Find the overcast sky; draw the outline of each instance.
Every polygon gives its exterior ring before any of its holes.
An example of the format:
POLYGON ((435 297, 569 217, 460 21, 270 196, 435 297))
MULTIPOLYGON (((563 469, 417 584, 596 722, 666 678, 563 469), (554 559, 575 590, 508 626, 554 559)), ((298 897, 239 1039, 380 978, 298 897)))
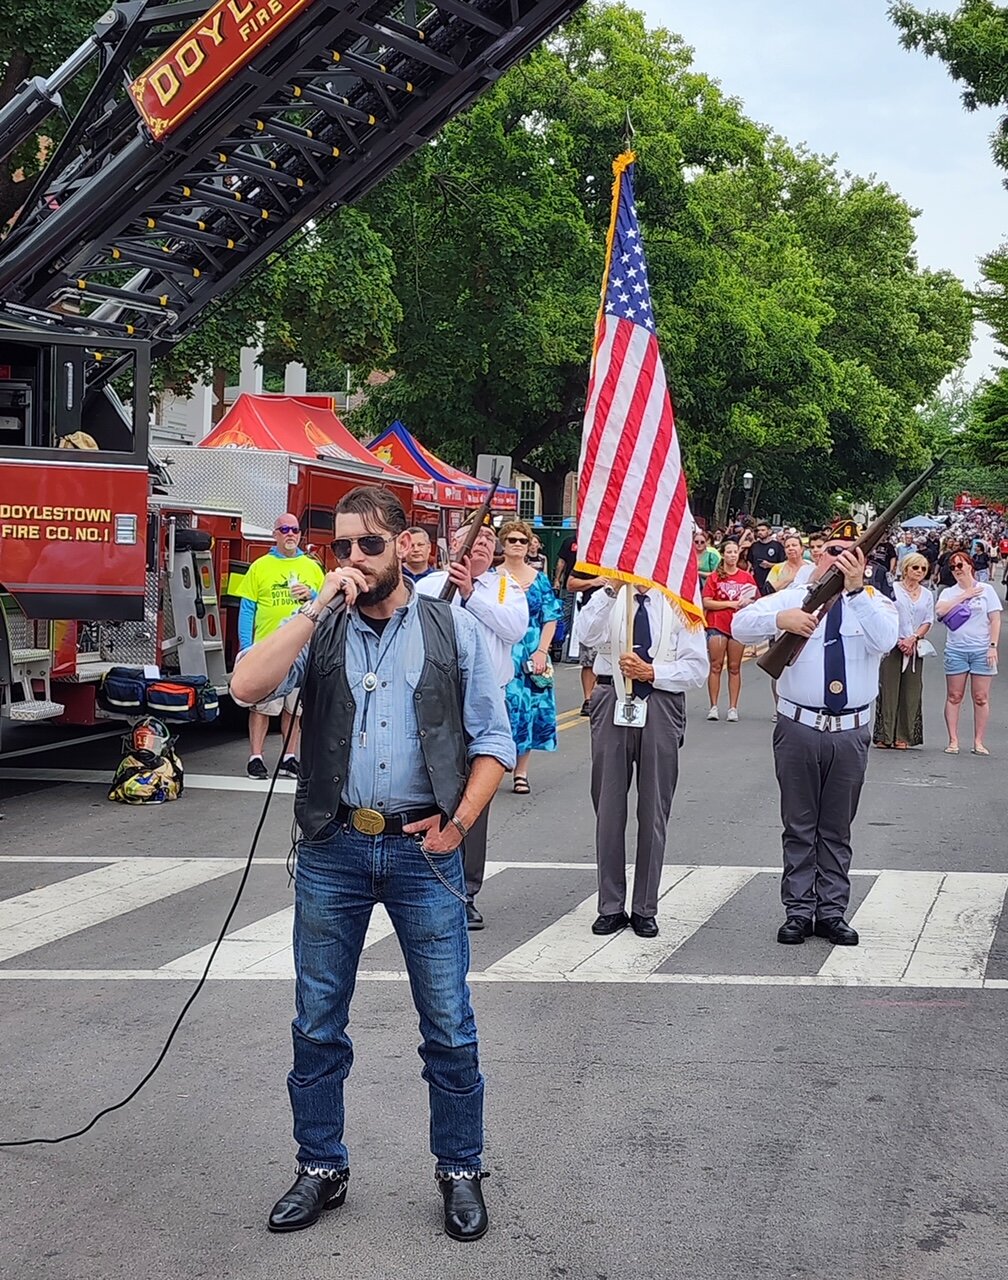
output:
MULTIPOLYGON (((918 257, 924 266, 949 269, 972 286, 978 280, 978 258, 1008 238, 1008 194, 990 155, 988 138, 997 118, 991 111, 964 112, 957 87, 940 61, 902 49, 883 0, 709 0, 706 4, 643 0, 650 23, 680 34, 695 50, 695 67, 718 80, 727 94, 742 100, 747 115, 795 143, 804 142, 817 153, 837 155, 839 167, 863 175, 876 174, 922 213, 916 222, 918 257)), ((988 331, 978 331, 966 373, 971 381, 983 376, 996 357, 988 331)), ((921 0, 920 7, 955 8, 953 1, 921 0)))

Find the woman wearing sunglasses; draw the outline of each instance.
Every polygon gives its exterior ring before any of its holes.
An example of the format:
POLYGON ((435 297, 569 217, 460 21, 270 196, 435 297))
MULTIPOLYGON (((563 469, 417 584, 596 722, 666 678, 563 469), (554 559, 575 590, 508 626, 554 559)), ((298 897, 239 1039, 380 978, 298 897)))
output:
POLYGON ((902 750, 923 744, 922 692, 924 655, 921 649, 921 643, 933 624, 935 614, 933 595, 923 584, 930 571, 929 561, 918 552, 905 555, 898 569, 898 579, 894 586, 894 598, 900 622, 898 643, 880 663, 880 691, 877 701, 873 740, 876 747, 902 750))
POLYGON ((949 738, 946 754, 959 754, 958 729, 960 712, 968 678, 970 682, 974 713, 974 754, 989 755, 984 739, 989 713, 989 693, 991 680, 997 672, 997 650, 1000 634, 1002 605, 993 587, 975 580, 972 560, 967 552, 957 551, 950 557, 949 567, 956 585, 944 589, 939 595, 936 606, 937 617, 948 627, 944 659, 947 688, 945 717, 949 738))
POLYGON ((512 577, 525 592, 528 605, 529 623, 525 636, 512 647, 515 675, 504 691, 517 755, 513 789, 516 794, 529 794, 528 765, 532 750, 554 751, 557 746, 556 705, 549 651, 562 609, 545 574, 526 561, 532 534, 530 528, 524 521, 514 520, 503 524, 498 533, 504 552, 503 571, 512 577))

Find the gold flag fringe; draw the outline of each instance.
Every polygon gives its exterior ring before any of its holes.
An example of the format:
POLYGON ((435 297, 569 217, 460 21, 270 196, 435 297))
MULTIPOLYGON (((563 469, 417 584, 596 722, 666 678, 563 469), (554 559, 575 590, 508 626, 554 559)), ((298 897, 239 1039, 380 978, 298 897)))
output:
POLYGON ((633 585, 660 590, 679 619, 688 630, 695 631, 701 629, 704 625, 705 614, 702 607, 698 610, 698 606, 660 583, 626 572, 602 567, 592 564, 578 562, 572 572, 578 575, 609 578, 633 585))

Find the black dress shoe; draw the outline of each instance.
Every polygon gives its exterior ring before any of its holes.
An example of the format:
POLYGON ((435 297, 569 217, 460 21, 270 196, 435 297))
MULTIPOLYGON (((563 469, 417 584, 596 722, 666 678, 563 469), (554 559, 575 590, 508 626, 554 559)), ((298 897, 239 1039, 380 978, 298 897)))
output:
POLYGON ((314 1224, 324 1210, 339 1207, 344 1203, 349 1179, 349 1170, 333 1171, 330 1177, 320 1173, 299 1172, 294 1184, 274 1206, 268 1220, 268 1229, 272 1232, 288 1232, 304 1229, 314 1224))
POLYGON ((635 913, 630 914, 630 923, 635 933, 641 938, 653 938, 658 936, 659 932, 655 916, 645 916, 635 913))
POLYGON ((484 929, 484 920, 481 914, 472 901, 466 901, 466 908, 467 928, 471 931, 477 931, 484 929))
POLYGON ((481 1187, 482 1175, 455 1178, 438 1174, 436 1178, 444 1200, 444 1228, 447 1235, 456 1240, 467 1241, 479 1239, 488 1231, 489 1220, 481 1187))
POLYGON ((831 919, 825 920, 816 920, 814 931, 816 936, 824 938, 834 945, 845 946, 856 946, 859 942, 859 934, 840 917, 831 919))
POLYGON ((789 945, 802 944, 806 937, 812 936, 813 930, 812 920, 799 917, 788 917, 784 925, 778 930, 777 939, 778 943, 789 945))
POLYGON ((631 922, 624 910, 616 913, 606 914, 600 914, 592 926, 592 933, 598 935, 607 935, 626 928, 631 922))

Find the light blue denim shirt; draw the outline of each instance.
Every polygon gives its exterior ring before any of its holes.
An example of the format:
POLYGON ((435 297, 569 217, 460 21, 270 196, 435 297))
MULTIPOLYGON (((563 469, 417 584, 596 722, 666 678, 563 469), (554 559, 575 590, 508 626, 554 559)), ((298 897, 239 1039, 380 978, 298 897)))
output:
MULTIPOLYGON (((379 638, 355 609, 350 611, 347 628, 346 674, 355 702, 353 735, 348 777, 340 800, 345 804, 393 813, 433 805, 434 799, 421 749, 413 695, 423 668, 425 654, 415 592, 411 591, 409 603, 395 611, 379 638), (368 700, 362 681, 369 671, 377 676, 377 685, 368 700)), ((513 769, 516 755, 502 693, 477 622, 461 610, 452 610, 462 682, 462 717, 467 739, 467 758, 490 756, 513 769)), ((273 696, 284 696, 302 683, 308 655, 307 645, 273 696)))

